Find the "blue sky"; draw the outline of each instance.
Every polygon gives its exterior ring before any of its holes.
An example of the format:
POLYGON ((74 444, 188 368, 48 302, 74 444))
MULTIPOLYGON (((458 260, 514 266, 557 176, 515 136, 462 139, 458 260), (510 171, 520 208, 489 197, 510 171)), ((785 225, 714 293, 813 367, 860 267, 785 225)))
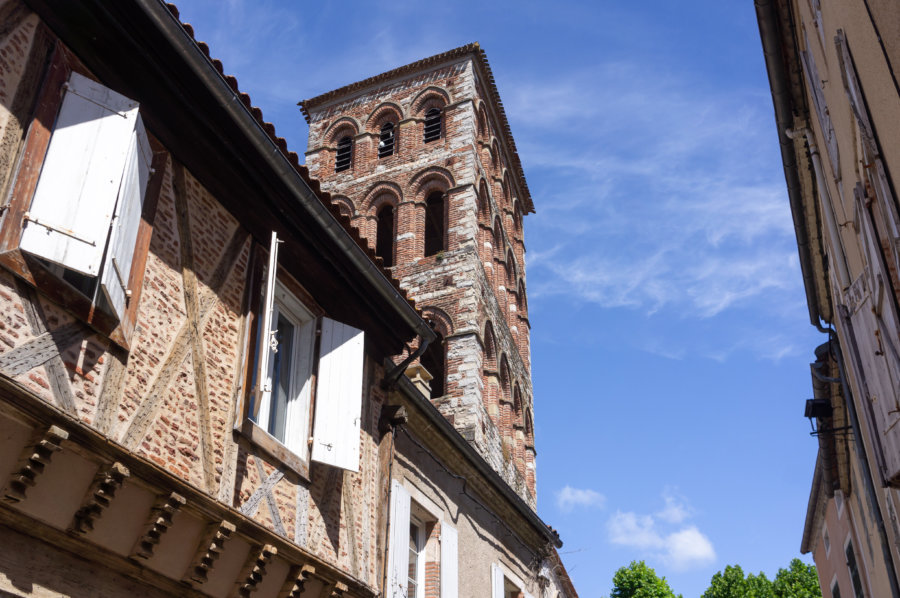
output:
POLYGON ((802 414, 804 400, 811 395, 809 369, 814 347, 825 340, 809 324, 753 3, 718 0, 621 2, 452 2, 429 5, 410 2, 294 2, 268 0, 178 1, 182 20, 193 24, 196 32, 297 153, 305 151, 307 130, 296 101, 476 40, 488 53, 538 212, 525 218, 529 301, 532 330, 540 515, 562 533, 563 558, 582 598, 608 594, 614 570, 634 559, 644 559, 686 597, 700 596, 715 572, 732 563, 771 577, 797 555, 817 445, 802 414))

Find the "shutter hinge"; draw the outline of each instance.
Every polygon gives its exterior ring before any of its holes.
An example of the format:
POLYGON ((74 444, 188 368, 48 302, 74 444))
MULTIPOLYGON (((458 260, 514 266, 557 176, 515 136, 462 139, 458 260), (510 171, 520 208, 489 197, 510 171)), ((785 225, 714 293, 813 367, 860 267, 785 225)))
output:
POLYGON ((120 286, 122 289, 127 299, 130 299, 132 295, 132 291, 128 289, 122 274, 115 257, 112 257, 111 260, 114 270, 120 286))
POLYGON ((23 217, 24 220, 43 227, 51 231, 58 233, 94 247, 96 247, 96 243, 77 236, 73 231, 49 224, 32 217, 29 212, 26 212, 23 217))

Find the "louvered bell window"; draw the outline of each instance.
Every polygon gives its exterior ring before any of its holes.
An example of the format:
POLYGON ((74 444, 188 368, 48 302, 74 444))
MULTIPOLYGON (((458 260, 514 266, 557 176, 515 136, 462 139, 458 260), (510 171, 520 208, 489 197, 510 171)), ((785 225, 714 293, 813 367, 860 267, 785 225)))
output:
POLYGON ((348 135, 338 140, 335 167, 335 172, 340 172, 349 169, 351 165, 352 153, 352 140, 348 135))
POLYGON ((381 126, 380 138, 378 146, 378 157, 381 158, 387 157, 393 155, 394 151, 395 138, 394 123, 388 122, 381 126))
POLYGON ((431 108, 426 112, 424 126, 424 143, 435 141, 441 138, 441 111, 437 108, 431 108))

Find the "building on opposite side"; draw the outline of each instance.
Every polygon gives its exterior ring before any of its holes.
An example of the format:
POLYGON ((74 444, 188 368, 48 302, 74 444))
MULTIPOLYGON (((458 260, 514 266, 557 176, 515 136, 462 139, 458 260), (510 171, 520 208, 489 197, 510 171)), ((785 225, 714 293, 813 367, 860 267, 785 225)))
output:
POLYGON ((824 597, 900 596, 898 577, 900 558, 900 387, 900 278, 900 209, 896 176, 900 171, 900 12, 898 4, 875 0, 756 0, 756 9, 775 110, 778 137, 792 211, 811 323, 825 335, 811 366, 813 398, 807 402, 806 414, 814 423, 819 448, 801 546, 801 551, 813 553, 824 597))

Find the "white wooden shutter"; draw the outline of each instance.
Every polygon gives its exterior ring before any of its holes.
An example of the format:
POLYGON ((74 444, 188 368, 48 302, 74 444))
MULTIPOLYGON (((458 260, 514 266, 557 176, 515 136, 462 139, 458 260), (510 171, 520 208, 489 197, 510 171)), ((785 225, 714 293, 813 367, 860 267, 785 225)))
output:
POLYGON ((288 403, 286 416, 284 445, 291 451, 305 459, 308 451, 309 402, 310 398, 315 332, 317 321, 313 319, 301 324, 296 328, 293 348, 294 352, 291 367, 291 399, 288 403))
POLYGON ((408 579, 409 571, 410 511, 411 501, 409 492, 396 480, 391 480, 390 529, 389 548, 387 568, 387 587, 384 592, 388 598, 407 598, 408 579))
POLYGON ((152 153, 141 117, 138 115, 128 157, 126 162, 111 230, 111 235, 102 274, 102 288, 115 312, 121 319, 125 311, 127 300, 131 293, 127 286, 130 274, 146 190, 151 170, 152 153))
POLYGON ((867 267, 860 277, 867 287, 861 301, 852 307, 850 318, 858 347, 869 349, 859 351, 859 357, 864 371, 860 372, 868 404, 879 432, 884 459, 885 479, 896 482, 900 480, 900 387, 900 348, 897 341, 897 332, 900 328, 900 317, 895 313, 891 291, 889 274, 885 266, 869 210, 864 204, 863 193, 858 187, 855 193, 860 224, 860 234, 867 267))
POLYGON ((272 385, 272 365, 271 354, 276 349, 276 331, 273 327, 274 323, 274 308, 275 290, 277 275, 277 260, 278 240, 277 235, 273 230, 271 238, 264 296, 260 308, 261 324, 257 351, 258 355, 256 376, 257 382, 255 391, 254 420, 263 425, 267 425, 268 419, 269 402, 272 385))
POLYGON ((882 221, 890 236, 890 249, 894 263, 900 263, 900 217, 878 148, 875 137, 874 130, 864 99, 860 83, 852 59, 846 38, 842 30, 838 30, 835 40, 838 55, 842 68, 842 75, 845 89, 853 112, 856 118, 865 153, 864 161, 872 166, 868 169, 870 181, 878 199, 880 208, 884 214, 882 221))
POLYGON ((458 598, 458 534, 457 529, 451 526, 448 521, 441 521, 441 552, 440 569, 441 575, 440 580, 441 598, 458 598))
POLYGON ((138 103, 76 73, 72 73, 53 132, 20 243, 21 249, 90 276, 98 276, 129 148, 134 132, 138 109, 138 103))
POLYGON ((832 170, 832 174, 836 181, 841 178, 839 154, 837 140, 825 99, 821 81, 809 45, 808 39, 805 35, 806 49, 801 51, 801 58, 804 66, 803 70, 813 101, 814 108, 822 131, 825 138, 825 144, 832 170))
POLYGON ((364 358, 364 335, 363 331, 327 318, 322 318, 320 349, 315 406, 315 428, 312 455, 312 460, 357 472, 359 467, 361 401, 362 397, 362 381, 364 358))
POLYGON ((491 575, 492 591, 491 598, 505 598, 504 593, 504 577, 502 569, 497 564, 491 563, 491 575))

